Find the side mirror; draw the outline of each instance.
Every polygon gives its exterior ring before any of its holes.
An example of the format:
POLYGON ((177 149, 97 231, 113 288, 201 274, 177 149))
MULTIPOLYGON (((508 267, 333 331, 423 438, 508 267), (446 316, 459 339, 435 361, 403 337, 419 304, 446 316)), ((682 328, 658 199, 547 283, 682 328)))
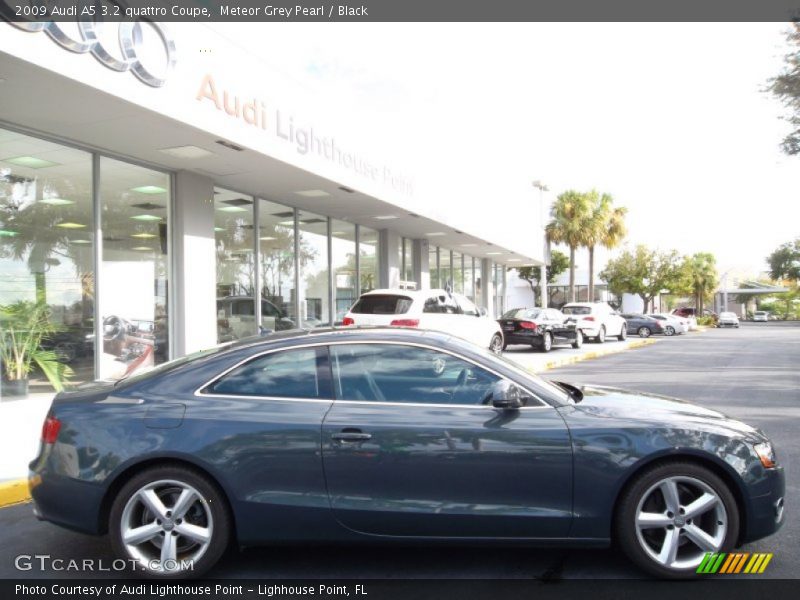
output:
POLYGON ((488 315, 488 313, 486 309, 482 307, 480 308, 479 309, 478 314, 480 317, 484 317, 488 315))
POLYGON ((495 408, 499 408, 509 410, 513 410, 521 408, 524 404, 524 399, 521 391, 519 387, 507 380, 501 380, 495 384, 492 393, 492 404, 495 408))

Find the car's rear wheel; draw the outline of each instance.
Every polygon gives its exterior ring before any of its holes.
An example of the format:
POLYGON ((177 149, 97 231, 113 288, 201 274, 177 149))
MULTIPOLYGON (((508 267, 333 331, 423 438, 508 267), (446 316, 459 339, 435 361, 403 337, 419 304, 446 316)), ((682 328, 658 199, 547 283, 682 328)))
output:
POLYGON ((502 337, 498 332, 492 338, 489 346, 490 350, 496 354, 498 354, 507 347, 502 337))
POLYGON ((618 336, 617 336, 619 341, 625 341, 627 337, 627 326, 623 324, 621 328, 621 330, 618 336))
POLYGON ((643 327, 645 326, 639 328, 637 332, 639 336, 639 337, 644 338, 650 337, 651 333, 652 334, 651 330, 647 327, 643 327))
POLYGON ((604 343, 605 341, 606 335, 606 331, 605 326, 601 326, 597 336, 595 336, 594 341, 597 343, 604 343))
POLYGON ((625 554, 642 569, 656 576, 666 578, 683 578, 693 576, 707 553, 727 552, 735 545, 739 531, 739 512, 734 498, 726 483, 712 471, 700 465, 688 462, 672 462, 657 466, 642 473, 624 491, 617 505, 615 525, 616 538, 625 554))
POLYGON ((574 341, 572 343, 572 348, 577 349, 581 348, 583 344, 583 340, 584 340, 582 331, 578 329, 576 332, 576 337, 574 341))
POLYGON ((539 347, 544 353, 549 352, 552 348, 553 340, 551 332, 544 332, 542 336, 542 340, 539 347))
POLYGON ((675 330, 674 327, 667 325, 664 332, 666 336, 672 336, 675 334, 675 330))
POLYGON ((128 561, 134 561, 137 569, 152 577, 174 579, 199 576, 213 566, 226 550, 230 539, 231 521, 226 502, 215 485, 204 476, 191 469, 178 466, 163 466, 150 468, 136 475, 122 487, 114 500, 110 514, 109 527, 112 546, 117 556, 128 561))

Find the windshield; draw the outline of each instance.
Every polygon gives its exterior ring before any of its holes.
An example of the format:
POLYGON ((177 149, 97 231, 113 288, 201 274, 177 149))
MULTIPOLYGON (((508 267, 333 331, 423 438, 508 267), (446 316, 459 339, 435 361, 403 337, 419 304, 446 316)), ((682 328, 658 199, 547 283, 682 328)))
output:
POLYGON ((563 314, 570 315, 591 315, 591 308, 583 306, 566 306, 561 309, 563 314))
POLYGON ((502 317, 504 319, 534 319, 538 317, 541 311, 538 309, 529 309, 522 308, 518 309, 513 309, 506 312, 502 317))
POLYGON ((734 313, 730 312, 722 312, 720 316, 726 318, 736 318, 736 316, 734 313))
POLYGON ((154 375, 166 372, 199 358, 215 354, 232 346, 236 342, 228 342, 211 348, 202 350, 182 357, 171 360, 149 369, 140 369, 134 374, 120 379, 114 384, 120 387, 125 387, 154 375))

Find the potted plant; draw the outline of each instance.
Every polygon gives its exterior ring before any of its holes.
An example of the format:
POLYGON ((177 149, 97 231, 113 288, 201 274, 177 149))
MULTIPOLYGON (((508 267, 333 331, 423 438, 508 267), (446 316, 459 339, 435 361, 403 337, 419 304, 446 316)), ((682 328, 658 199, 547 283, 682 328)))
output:
POLYGON ((42 349, 41 344, 44 338, 58 331, 58 327, 50 321, 50 310, 44 302, 19 301, 13 304, 0 306, 0 360, 2 364, 2 390, 4 395, 15 396, 27 396, 29 376, 35 365, 41 370, 56 391, 63 391, 66 381, 73 373, 69 367, 58 360, 58 356, 54 351, 42 349))

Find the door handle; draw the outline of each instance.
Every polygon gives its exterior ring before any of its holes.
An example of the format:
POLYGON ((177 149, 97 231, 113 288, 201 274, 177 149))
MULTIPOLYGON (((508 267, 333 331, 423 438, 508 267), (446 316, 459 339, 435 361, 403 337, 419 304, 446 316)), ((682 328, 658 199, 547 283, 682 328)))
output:
POLYGON ((360 429, 350 428, 346 428, 340 432, 331 434, 331 440, 342 442, 363 442, 371 439, 372 435, 368 433, 364 433, 360 429))

